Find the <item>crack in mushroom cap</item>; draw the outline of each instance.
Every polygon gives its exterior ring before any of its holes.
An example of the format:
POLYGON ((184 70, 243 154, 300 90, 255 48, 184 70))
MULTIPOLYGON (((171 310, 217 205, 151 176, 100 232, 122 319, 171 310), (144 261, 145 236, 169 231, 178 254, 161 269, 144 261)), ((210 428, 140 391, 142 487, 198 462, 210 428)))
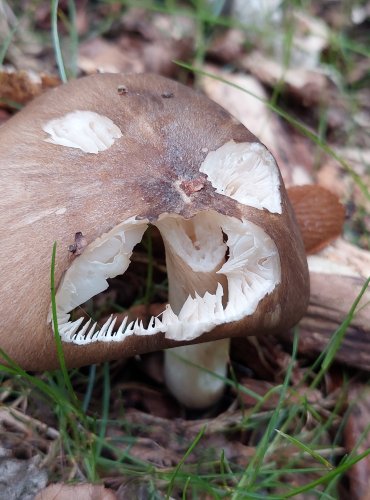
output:
POLYGON ((123 341, 129 335, 153 335, 162 331, 167 338, 179 341, 189 341, 221 324, 237 321, 254 312, 260 300, 267 294, 271 293, 280 280, 281 275, 278 251, 273 241, 263 230, 251 222, 239 220, 210 211, 199 213, 188 222, 176 215, 164 214, 156 224, 163 236, 167 248, 174 257, 174 265, 181 270, 183 262, 188 266, 182 277, 182 281, 176 285, 190 288, 188 283, 196 279, 195 274, 200 280, 209 273, 224 275, 227 279, 227 290, 218 282, 215 293, 205 292, 203 296, 194 291, 181 306, 177 315, 168 304, 160 317, 151 317, 146 328, 139 320, 129 322, 126 317, 119 328, 115 329, 116 318, 112 315, 101 328, 89 320, 83 326, 83 318, 73 321, 69 320, 69 312, 98 293, 108 288, 107 278, 112 278, 126 271, 135 244, 140 241, 147 226, 146 222, 133 219, 121 224, 89 245, 81 256, 75 260, 67 271, 56 295, 58 323, 62 341, 80 344, 95 342, 123 341), (223 296, 227 295, 226 307, 223 306, 223 296), (223 232, 227 237, 227 246, 223 241, 223 232), (229 256, 225 263, 225 254, 228 248, 229 256))
POLYGON ((176 336, 204 341, 231 336, 271 332, 291 326, 301 317, 307 305, 309 290, 307 264, 299 230, 274 159, 256 137, 218 105, 188 87, 156 75, 97 74, 64 84, 38 97, 3 125, 0 130, 0 227, 2 234, 0 259, 3 282, 0 305, 0 347, 27 370, 58 368, 58 360, 48 315, 50 311, 50 262, 53 243, 57 242, 55 281, 58 286, 59 318, 64 339, 105 337, 119 340, 114 320, 102 327, 95 326, 96 337, 85 324, 71 325, 69 315, 78 302, 97 293, 106 285, 106 276, 125 273, 135 242, 140 240, 148 223, 158 225, 165 242, 169 275, 178 276, 172 266, 175 257, 187 271, 190 298, 175 305, 173 282, 169 291, 171 305, 146 328, 135 323, 122 328, 121 333, 135 331, 143 334, 127 335, 123 342, 91 342, 82 347, 68 341, 63 346, 68 366, 80 366, 181 344, 170 339, 176 336), (239 238, 241 230, 256 234, 255 226, 266 236, 257 237, 271 250, 276 247, 278 259, 272 255, 259 263, 256 283, 268 283, 263 274, 269 261, 280 261, 280 276, 271 274, 271 283, 256 304, 244 299, 250 287, 243 245, 248 246, 255 236, 239 238), (81 255, 72 257, 68 251, 76 233, 81 233, 86 243, 81 255), (202 228, 195 239, 202 243, 184 255, 187 234, 192 242, 198 227, 202 228), (201 334, 193 325, 187 329, 182 317, 197 319, 206 333, 201 334), (94 269, 87 259, 90 251, 98 266, 96 282, 86 275, 94 269), (211 253, 215 268, 202 274, 202 269, 211 253), (69 278, 77 261, 84 279, 69 278), (213 312, 213 319, 199 319, 207 308, 213 312), (214 230, 212 238, 201 239, 208 227, 214 230), (176 234, 181 245, 173 243, 168 234, 176 234), (123 94, 118 91, 123 84, 128 91, 123 94), (207 274, 208 286, 200 278, 207 274), (170 92, 171 99, 162 98, 170 92))

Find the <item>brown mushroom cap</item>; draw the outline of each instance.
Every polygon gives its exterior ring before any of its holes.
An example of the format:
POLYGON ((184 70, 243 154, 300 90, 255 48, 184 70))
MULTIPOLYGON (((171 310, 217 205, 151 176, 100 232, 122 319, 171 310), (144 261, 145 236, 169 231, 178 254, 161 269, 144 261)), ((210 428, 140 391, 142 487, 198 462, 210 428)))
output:
MULTIPOLYGON (((68 249, 74 242, 76 233, 82 233, 88 245, 126 220, 157 222, 162 214, 176 214, 187 220, 202 212, 211 212, 241 220, 246 220, 262 228, 278 248, 281 268, 281 279, 274 289, 259 302, 255 312, 240 320, 219 325, 190 342, 195 343, 228 337, 269 333, 290 327, 298 321, 306 309, 309 295, 309 280, 303 243, 280 175, 281 214, 253 207, 218 192, 200 168, 209 153, 217 150, 227 143, 259 143, 258 139, 222 108, 202 95, 176 82, 154 75, 98 74, 67 83, 43 94, 7 122, 0 130, 0 224, 1 236, 0 257, 2 281, 0 311, 0 347, 25 369, 40 370, 58 368, 58 363, 50 318, 50 266, 53 243, 58 242, 55 277, 57 285, 73 260, 68 249), (78 148, 50 142, 52 122, 77 111, 92 112, 109 119, 121 133, 115 135, 109 145, 95 155, 78 148)), ((63 343, 67 366, 75 367, 180 345, 161 333, 151 335, 131 335, 121 342, 99 342, 82 345, 63 343)))

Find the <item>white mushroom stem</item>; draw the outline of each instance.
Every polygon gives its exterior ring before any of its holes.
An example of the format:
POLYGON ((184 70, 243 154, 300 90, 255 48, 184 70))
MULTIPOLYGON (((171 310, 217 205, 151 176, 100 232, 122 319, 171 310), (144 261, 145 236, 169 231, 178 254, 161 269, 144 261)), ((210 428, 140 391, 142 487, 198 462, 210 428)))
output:
POLYGON ((176 347, 165 351, 165 376, 167 385, 170 390, 182 404, 190 408, 199 409, 205 408, 217 402, 224 391, 225 385, 224 379, 227 373, 227 367, 229 356, 229 351, 230 339, 224 339, 215 341, 192 345, 176 347))
MULTIPOLYGON (((227 248, 223 241, 221 232, 210 231, 206 224, 197 224, 192 221, 186 221, 177 219, 170 224, 166 221, 159 225, 163 235, 166 248, 166 258, 169 283, 169 302, 174 312, 178 314, 189 295, 194 297, 196 293, 201 297, 207 292, 214 294, 219 284, 227 291, 227 281, 225 276, 221 274, 216 274, 225 262, 225 255, 227 248), (203 249, 204 259, 198 255, 203 249), (202 273, 199 269, 206 271, 202 273)), ((229 356, 229 339, 220 340, 192 345, 182 346, 165 351, 165 375, 167 386, 177 399, 186 406, 199 409, 207 407, 218 401, 225 387, 224 379, 226 375, 229 356)), ((223 296, 223 301, 227 303, 227 297, 223 296)))

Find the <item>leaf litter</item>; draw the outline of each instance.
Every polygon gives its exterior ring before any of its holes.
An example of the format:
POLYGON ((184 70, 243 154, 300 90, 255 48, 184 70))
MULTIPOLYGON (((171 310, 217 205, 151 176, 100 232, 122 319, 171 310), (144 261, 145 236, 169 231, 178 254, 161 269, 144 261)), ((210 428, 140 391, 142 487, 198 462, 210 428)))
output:
MULTIPOLYGON (((370 66, 359 50, 354 50, 355 64, 339 58, 333 63, 330 52, 337 50, 332 40, 333 33, 345 33, 345 41, 363 39, 363 25, 370 15, 366 9, 352 10, 352 22, 328 2, 314 2, 308 12, 293 11, 294 27, 291 44, 287 46, 283 7, 271 5, 271 13, 278 33, 278 43, 262 35, 266 20, 247 38, 248 24, 236 1, 225 26, 210 21, 215 10, 206 15, 202 33, 197 13, 184 16, 185 1, 174 14, 111 4, 99 4, 95 10, 84 0, 75 1, 78 36, 77 77, 98 71, 129 72, 153 71, 199 87, 257 134, 277 157, 287 186, 315 183, 334 191, 346 208, 345 236, 353 243, 336 243, 317 257, 338 263, 348 271, 329 276, 316 271, 312 278, 313 290, 309 309, 299 326, 301 333, 297 359, 291 356, 292 332, 282 332, 277 337, 236 339, 232 343, 228 387, 218 406, 202 412, 185 410, 167 393, 163 381, 163 360, 160 352, 110 364, 109 410, 96 479, 106 487, 89 485, 93 478, 80 458, 65 447, 57 408, 35 387, 29 387, 14 377, 3 375, 0 414, 1 484, 8 498, 47 498, 164 498, 170 476, 201 432, 201 438, 182 465, 182 475, 210 477, 214 489, 224 494, 237 486, 237 479, 255 455, 268 422, 277 405, 288 366, 294 366, 282 409, 284 431, 305 442, 335 465, 348 453, 369 449, 369 393, 365 373, 370 371, 369 298, 365 295, 361 309, 354 317, 324 381, 316 387, 312 362, 328 345, 335 330, 339 328, 364 283, 369 255, 369 201, 345 168, 303 133, 274 113, 276 104, 303 123, 309 133, 320 129, 331 146, 368 184, 370 151, 366 132, 370 119, 367 90, 362 83, 370 66), (210 75, 194 77, 173 60, 204 62, 201 69, 210 75), (358 104, 353 114, 352 89, 357 87, 358 104)), ((33 19, 16 4, 13 9, 2 0, 2 43, 9 42, 0 73, 1 121, 6 121, 15 111, 44 90, 60 83, 51 46, 34 35, 49 33, 50 3, 37 2, 33 19)), ((144 320, 161 309, 166 301, 166 279, 163 246, 154 235, 154 280, 149 303, 134 304, 145 293, 148 258, 144 247, 138 249, 124 280, 113 280, 109 291, 82 308, 81 314, 104 317, 123 308, 144 320)), ((296 489, 323 474, 315 458, 279 436, 273 439, 265 462, 266 472, 280 469, 279 484, 261 482, 261 492, 285 496, 287 484, 296 489)), ((366 458, 351 468, 337 490, 339 497, 364 498, 369 490, 369 462, 366 458)), ((98 367, 86 415, 99 422, 105 390, 103 371, 98 367)), ((62 39, 69 39, 70 2, 59 2, 59 26, 62 39)), ((86 383, 92 372, 87 368, 73 374, 73 384, 80 400, 86 397, 86 383)), ((87 439, 99 431, 99 424, 95 431, 82 431, 87 439)), ((173 498, 181 498, 180 486, 172 492, 173 498)), ((201 498, 215 498, 209 491, 201 498)))

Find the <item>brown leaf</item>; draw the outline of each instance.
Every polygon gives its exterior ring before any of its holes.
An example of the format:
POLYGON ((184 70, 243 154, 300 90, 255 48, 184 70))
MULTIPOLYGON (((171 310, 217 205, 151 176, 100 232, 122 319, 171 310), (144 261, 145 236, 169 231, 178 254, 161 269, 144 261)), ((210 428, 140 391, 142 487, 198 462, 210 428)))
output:
MULTIPOLYGON (((19 104, 25 104, 41 93, 45 90, 59 85, 60 81, 57 76, 44 74, 38 74, 32 71, 21 70, 17 71, 10 68, 0 68, 0 100, 5 101, 12 101, 19 104)), ((4 107, 8 106, 6 102, 0 102, 0 106, 4 107)))
POLYGON ((7 121, 10 117, 11 116, 9 112, 3 109, 0 109, 0 126, 7 121))
POLYGON ((344 208, 340 203, 337 197, 329 191, 317 185, 307 185, 303 186, 295 186, 288 188, 287 192, 295 213, 302 235, 305 247, 307 253, 315 253, 322 249, 341 234, 344 222, 345 212, 344 208))
POLYGON ((280 81, 284 80, 286 92, 291 95, 300 102, 303 106, 308 107, 315 106, 322 102, 328 101, 329 83, 327 76, 323 74, 311 69, 296 67, 286 68, 275 60, 268 58, 257 50, 242 58, 242 64, 243 68, 249 71, 262 82, 271 87, 275 87, 280 81))
POLYGON ((137 53, 131 50, 124 50, 114 43, 106 41, 101 37, 88 40, 79 46, 78 67, 88 74, 99 72, 111 72, 115 73, 122 72, 136 73, 143 72, 145 69, 141 60, 137 57, 137 53))
POLYGON ((231 358, 242 364, 247 370, 251 370, 258 378, 270 381, 278 382, 282 382, 285 370, 291 359, 289 355, 284 351, 279 343, 274 337, 268 336, 258 338, 253 336, 242 338, 234 338, 231 342, 231 358))
MULTIPOLYGON (((309 306, 307 312, 299 324, 300 337, 299 352, 305 356, 314 357, 325 349, 330 341, 334 332, 338 329, 345 319, 354 301, 360 292, 364 284, 364 278, 354 271, 352 276, 348 275, 350 268, 348 264, 339 263, 322 257, 318 254, 308 258, 320 259, 323 272, 319 272, 319 264, 316 264, 316 270, 310 270, 310 278, 311 290, 309 306), (340 274, 341 269, 347 274, 340 274)), ((346 328, 346 333, 336 354, 336 360, 354 368, 370 371, 370 289, 365 292, 350 325, 346 328)), ((362 259, 362 267, 365 273, 370 271, 370 253, 356 249, 362 259)), ((291 341, 291 335, 287 332, 279 332, 278 338, 291 341)), ((345 250, 348 254, 352 246, 347 244, 345 250)))
POLYGON ((84 500, 115 500, 118 498, 113 491, 100 485, 86 484, 82 484, 70 485, 61 483, 57 483, 51 485, 39 492, 35 499, 36 500, 69 500, 73 499, 84 500))
POLYGON ((282 124, 277 117, 267 106, 268 96, 263 86, 254 76, 241 73, 231 73, 212 65, 206 65, 205 70, 216 78, 209 76, 202 77, 201 84, 206 95, 223 107, 234 116, 254 134, 258 137, 261 142, 271 151, 278 163, 285 185, 308 183, 312 181, 313 163, 312 145, 308 139, 304 137, 291 127, 282 124))
MULTIPOLYGON (((322 396, 319 390, 313 390, 306 386, 303 386, 298 389, 294 388, 289 388, 286 397, 285 401, 287 405, 292 404, 300 404, 305 398, 311 405, 322 402, 322 396)), ((261 380, 257 380, 252 378, 242 377, 239 381, 239 385, 247 387, 249 391, 253 391, 260 396, 264 397, 267 393, 277 385, 275 384, 261 380)), ((280 396, 276 391, 268 397, 259 408, 259 410, 270 410, 276 408, 280 396)), ((251 395, 238 389, 238 395, 245 407, 254 407, 258 401, 251 396, 251 395)))
MULTIPOLYGON (((349 389, 348 402, 350 405, 350 414, 346 424, 344 433, 345 445, 349 454, 356 446, 356 453, 360 454, 370 447, 370 434, 369 425, 370 403, 370 388, 362 384, 352 384, 349 389)), ((354 500, 364 500, 369 498, 370 486, 370 457, 368 456, 357 463, 349 470, 348 474, 350 482, 350 498, 354 500)))
POLYGON ((245 35, 242 30, 234 29, 228 29, 219 34, 213 39, 209 48, 208 49, 208 55, 219 62, 229 64, 238 59, 242 54, 245 41, 245 35))
POLYGON ((178 66, 174 65, 173 60, 187 60, 192 51, 193 40, 192 36, 194 23, 188 19, 181 17, 150 13, 142 9, 129 9, 122 19, 123 29, 119 37, 113 43, 102 38, 91 39, 80 45, 79 54, 79 66, 85 73, 93 73, 97 71, 108 72, 127 72, 132 73, 153 72, 168 76, 174 76, 178 70, 178 66))
MULTIPOLYGON (((173 467, 178 464, 189 447, 189 443, 193 442, 201 430, 205 431, 201 440, 187 459, 187 464, 201 464, 205 457, 209 460, 218 460, 220 456, 220 450, 223 449, 227 460, 232 460, 244 467, 255 452, 254 447, 240 443, 240 437, 237 432, 233 433, 230 428, 239 422, 242 417, 239 411, 228 412, 209 419, 188 420, 180 418, 166 419, 135 410, 125 411, 125 418, 133 437, 137 436, 136 440, 130 448, 130 455, 150 462, 161 468, 173 467)), ((121 429, 111 427, 107 431, 112 447, 127 450, 127 444, 122 439, 123 433, 121 429)))
POLYGON ((132 408, 136 408, 158 417, 172 419, 180 416, 180 411, 179 406, 169 394, 163 388, 162 390, 149 387, 146 385, 135 382, 128 382, 117 385, 114 390, 117 394, 118 406, 127 409, 132 408))

